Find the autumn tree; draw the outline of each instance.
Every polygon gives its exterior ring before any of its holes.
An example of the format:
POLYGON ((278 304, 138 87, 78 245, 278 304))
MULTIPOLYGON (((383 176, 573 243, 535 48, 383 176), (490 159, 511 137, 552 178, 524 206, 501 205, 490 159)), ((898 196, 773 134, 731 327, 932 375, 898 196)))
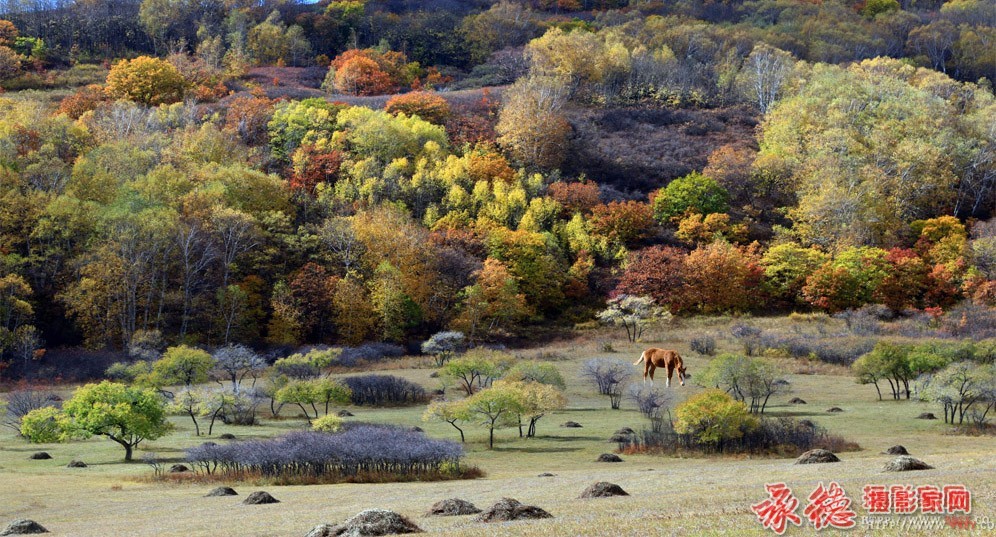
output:
POLYGON ((672 312, 680 311, 684 307, 682 293, 686 278, 684 270, 687 252, 678 248, 670 247, 654 246, 630 253, 626 267, 618 285, 617 290, 623 293, 639 296, 649 296, 658 304, 668 308, 672 312))
POLYGON ((396 115, 400 113, 410 116, 417 116, 433 124, 444 125, 450 114, 450 107, 447 100, 434 92, 416 91, 392 97, 385 105, 385 111, 396 115))
POLYGON ((669 321, 671 315, 665 310, 655 305, 652 298, 621 294, 608 300, 606 309, 598 313, 597 318, 604 323, 624 327, 629 341, 634 342, 638 341, 647 326, 657 323, 669 321))
POLYGON ((754 306, 760 303, 760 285, 762 281, 764 270, 761 266, 756 244, 751 247, 739 248, 724 241, 717 241, 708 245, 699 247, 687 256, 683 272, 684 276, 683 303, 702 312, 748 311, 754 306))
POLYGON ((725 443, 739 439, 747 432, 757 428, 759 421, 756 417, 750 415, 746 404, 735 400, 729 395, 717 389, 705 391, 688 399, 675 408, 675 432, 690 435, 700 442, 721 451, 725 443))
POLYGON ((131 100, 149 106, 172 103, 182 100, 188 84, 178 70, 168 61, 146 56, 141 56, 132 60, 121 60, 112 67, 107 77, 105 90, 110 97, 131 100))
POLYGON ((558 167, 565 159, 570 126, 562 111, 567 95, 564 82, 553 78, 526 77, 520 79, 503 93, 503 102, 496 127, 499 144, 516 160, 524 164, 548 169, 558 167))
POLYGON ((520 289, 517 282, 504 263, 489 257, 477 275, 476 282, 462 291, 462 304, 460 312, 450 325, 466 334, 469 341, 488 338, 501 333, 533 313, 520 289))
POLYGON ((779 98, 792 70, 794 59, 790 53, 763 43, 757 43, 747 57, 737 79, 737 85, 742 95, 757 106, 762 114, 766 114, 773 104, 779 98))

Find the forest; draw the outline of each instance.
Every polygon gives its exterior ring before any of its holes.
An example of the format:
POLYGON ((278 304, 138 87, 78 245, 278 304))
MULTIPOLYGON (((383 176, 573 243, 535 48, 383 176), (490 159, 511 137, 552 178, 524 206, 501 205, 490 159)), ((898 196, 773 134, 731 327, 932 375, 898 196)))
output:
POLYGON ((368 1, 2 0, 0 9, 0 377, 98 378, 112 361, 177 344, 212 348, 241 343, 282 357, 304 347, 389 342, 413 350, 438 331, 460 331, 472 343, 506 343, 596 323, 596 315, 623 296, 648 297, 671 315, 824 312, 841 315, 878 304, 887 316, 921 316, 942 324, 982 318, 993 327, 996 290, 996 4, 986 0, 678 0, 368 1))

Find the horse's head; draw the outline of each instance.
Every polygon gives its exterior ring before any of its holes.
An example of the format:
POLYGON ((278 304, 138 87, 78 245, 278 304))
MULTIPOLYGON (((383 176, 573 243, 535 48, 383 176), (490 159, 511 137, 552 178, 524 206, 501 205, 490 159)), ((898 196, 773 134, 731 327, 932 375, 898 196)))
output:
POLYGON ((683 364, 678 367, 679 381, 681 386, 685 386, 685 380, 688 376, 686 372, 686 368, 683 364))

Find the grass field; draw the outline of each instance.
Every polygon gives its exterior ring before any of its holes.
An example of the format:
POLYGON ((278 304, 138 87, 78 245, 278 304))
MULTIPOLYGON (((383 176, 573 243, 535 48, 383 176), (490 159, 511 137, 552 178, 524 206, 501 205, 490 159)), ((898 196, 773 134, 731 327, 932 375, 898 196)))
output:
MULTIPOLYGON (((873 529, 862 525, 861 489, 865 484, 965 485, 972 493, 975 520, 996 520, 996 442, 993 437, 955 435, 941 422, 914 419, 924 410, 940 414, 937 408, 918 402, 877 401, 873 387, 857 385, 842 367, 818 366, 788 359, 780 361, 793 390, 769 404, 769 414, 805 417, 861 445, 861 451, 842 453, 838 464, 797 466, 791 458, 623 456, 624 463, 595 463, 596 456, 616 448, 605 440, 619 427, 643 428, 645 419, 624 400, 622 410, 609 410, 608 399, 594 394, 577 374, 583 360, 600 355, 634 361, 645 344, 628 344, 618 339, 619 333, 597 332, 519 352, 523 355, 553 357, 568 381, 569 408, 541 419, 537 439, 519 439, 514 429, 499 430, 494 451, 486 449, 486 430, 468 425, 467 461, 488 472, 485 478, 467 481, 389 484, 350 484, 286 487, 231 484, 243 495, 263 487, 282 502, 274 505, 242 506, 239 497, 202 498, 213 485, 152 483, 148 479, 152 471, 142 463, 124 464, 123 451, 115 443, 100 439, 56 445, 29 445, 6 431, 0 433, 0 526, 13 518, 33 518, 58 535, 302 536, 320 522, 339 522, 366 508, 380 507, 406 514, 427 531, 440 535, 766 535, 749 507, 767 497, 764 483, 785 481, 800 500, 799 514, 818 482, 836 481, 847 491, 860 524, 846 533, 857 535, 934 535, 938 530, 873 529), (434 501, 457 496, 484 508, 503 496, 544 508, 556 517, 548 520, 482 525, 463 517, 424 518, 423 514, 434 501), (903 444, 914 455, 937 469, 901 474, 882 473, 882 465, 891 458, 879 453, 893 444, 903 444), (629 497, 587 500, 576 499, 586 485, 603 480, 617 483, 630 493, 629 497), (46 449, 55 459, 48 461, 27 460, 30 453, 46 449), (89 463, 89 468, 72 469, 64 467, 74 457, 89 463), (566 420, 578 421, 584 428, 569 429, 557 427, 566 420), (791 397, 805 398, 807 405, 787 405, 791 397), (608 337, 616 352, 600 351, 608 337), (843 413, 826 413, 831 406, 842 407, 843 413), (536 477, 541 472, 555 473, 555 477, 536 477)), ((689 334, 712 330, 722 333, 728 319, 687 321, 652 345, 675 348, 685 355, 693 381, 671 390, 675 404, 700 390, 693 377, 709 360, 688 350, 689 334)), ((430 436, 458 440, 457 432, 445 423, 422 423, 422 408, 384 409, 349 407, 358 420, 421 426, 430 436)), ((177 433, 143 446, 135 458, 147 450, 180 460, 183 448, 208 440, 194 437, 190 419, 176 417, 177 433)), ((214 436, 229 432, 240 438, 268 436, 305 426, 288 412, 288 419, 265 420, 261 427, 216 426, 214 436)), ((388 371, 433 388, 438 384, 420 359, 410 358, 388 371)), ((992 535, 979 524, 975 530, 943 530, 956 535, 992 535)), ((787 532, 798 535, 815 533, 808 523, 787 532)), ((735 349, 735 340, 719 337, 720 349, 735 349)))

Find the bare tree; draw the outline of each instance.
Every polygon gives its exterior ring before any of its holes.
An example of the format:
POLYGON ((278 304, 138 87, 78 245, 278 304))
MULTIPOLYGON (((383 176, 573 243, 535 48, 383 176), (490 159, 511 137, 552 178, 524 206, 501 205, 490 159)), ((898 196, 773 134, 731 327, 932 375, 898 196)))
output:
POLYGON ((266 361, 259 355, 249 348, 242 345, 227 345, 216 350, 213 355, 214 363, 214 370, 217 376, 231 381, 233 393, 239 394, 242 382, 248 377, 252 377, 253 387, 258 376, 267 366, 266 361))
POLYGON ((766 113, 778 98, 792 70, 794 59, 791 54, 764 43, 758 43, 746 59, 737 81, 741 91, 745 96, 756 103, 762 114, 766 113))
POLYGON ((609 396, 611 409, 619 409, 623 393, 623 386, 632 374, 631 366, 622 360, 605 358, 595 358, 585 362, 581 373, 597 389, 600 394, 609 396))

